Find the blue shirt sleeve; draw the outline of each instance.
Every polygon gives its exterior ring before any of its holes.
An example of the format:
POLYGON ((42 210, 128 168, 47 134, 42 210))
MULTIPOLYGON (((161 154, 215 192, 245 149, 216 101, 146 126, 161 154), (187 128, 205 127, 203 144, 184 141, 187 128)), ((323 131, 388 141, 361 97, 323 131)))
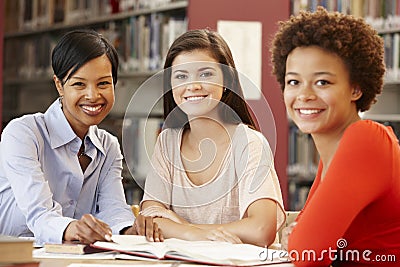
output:
MULTIPOLYGON (((36 138, 36 133, 29 127, 23 123, 19 122, 10 122, 8 126, 3 130, 0 151, 0 162, 2 169, 2 178, 6 177, 16 202, 8 201, 1 205, 3 216, 2 224, 8 225, 12 227, 19 227, 25 225, 32 231, 40 242, 47 242, 58 243, 62 242, 63 231, 74 218, 62 217, 62 206, 53 199, 53 194, 50 189, 48 183, 44 178, 43 171, 39 159, 40 139, 36 138), (20 221, 15 221, 13 214, 8 214, 4 211, 11 208, 7 204, 12 205, 16 204, 23 216, 15 216, 20 218, 20 221), (22 221, 25 216, 26 222, 22 221)), ((19 235, 18 228, 15 234, 19 235)))
POLYGON ((126 203, 122 182, 121 171, 122 173, 122 160, 123 158, 118 141, 115 137, 108 140, 110 144, 106 144, 107 149, 107 159, 105 163, 104 170, 100 174, 97 193, 97 205, 95 217, 99 218, 109 224, 114 234, 119 234, 119 231, 128 226, 132 226, 134 220, 134 216, 130 208, 126 203))
POLYGON ((122 155, 117 138, 105 131, 92 126, 85 140, 86 153, 92 160, 84 174, 79 165, 77 154, 82 141, 73 132, 58 106, 53 105, 44 116, 40 114, 28 115, 10 122, 3 131, 0 146, 0 233, 16 236, 34 236, 37 242, 61 243, 65 229, 71 221, 79 219, 85 214, 91 214, 108 224, 111 228, 114 234, 118 234, 120 230, 133 224, 135 218, 125 199, 122 182, 122 155))

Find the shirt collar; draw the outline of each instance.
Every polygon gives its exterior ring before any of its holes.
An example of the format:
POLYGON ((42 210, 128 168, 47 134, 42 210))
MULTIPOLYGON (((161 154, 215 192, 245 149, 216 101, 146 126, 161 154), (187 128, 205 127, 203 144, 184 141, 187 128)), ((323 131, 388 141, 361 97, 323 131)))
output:
POLYGON ((101 153, 105 155, 106 153, 98 134, 98 130, 97 126, 93 125, 94 126, 90 126, 87 134, 85 138, 88 138, 92 143, 101 153))
MULTIPOLYGON (((53 102, 47 110, 44 115, 45 122, 48 130, 51 147, 53 149, 65 145, 78 138, 66 118, 61 108, 58 99, 53 102)), ((89 130, 85 138, 88 138, 91 142, 101 153, 105 154, 105 150, 99 138, 97 125, 92 125, 94 126, 90 126, 89 130)))
POLYGON ((71 127, 60 107, 58 99, 53 102, 47 110, 44 115, 44 119, 48 130, 51 147, 53 149, 59 147, 68 143, 75 139, 77 137, 75 133, 71 127))

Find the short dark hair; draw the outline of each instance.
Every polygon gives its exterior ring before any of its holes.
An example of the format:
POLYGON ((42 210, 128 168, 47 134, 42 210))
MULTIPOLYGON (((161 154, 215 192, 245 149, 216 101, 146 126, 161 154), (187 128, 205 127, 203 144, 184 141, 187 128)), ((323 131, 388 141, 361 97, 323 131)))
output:
POLYGON ((376 95, 381 93, 383 85, 383 80, 385 71, 384 58, 384 50, 383 41, 375 29, 366 23, 363 18, 357 18, 351 15, 347 15, 336 12, 328 12, 324 8, 320 7, 314 12, 301 11, 299 15, 295 16, 291 16, 289 20, 279 23, 279 29, 273 38, 271 50, 272 56, 273 73, 280 84, 282 90, 284 90, 285 84, 286 60, 291 51, 298 47, 317 46, 334 53, 340 57, 344 62, 348 69, 351 83, 359 86, 363 96, 355 102, 358 111, 365 111, 369 109, 371 105, 376 102, 376 95))
POLYGON ((225 89, 221 99, 224 105, 220 105, 220 114, 223 120, 227 122, 237 123, 242 122, 255 129, 257 128, 250 114, 248 106, 244 99, 243 92, 230 48, 222 37, 217 32, 206 29, 189 30, 176 39, 171 46, 167 54, 164 66, 164 116, 166 127, 170 127, 174 128, 184 126, 189 128, 187 115, 181 110, 177 106, 173 98, 171 87, 171 69, 172 63, 177 56, 185 52, 191 52, 196 50, 205 51, 211 55, 221 66, 223 74, 224 85, 225 89), (174 110, 174 119, 167 119, 168 115, 174 110))
POLYGON ((109 41, 96 31, 87 29, 81 29, 68 32, 64 35, 61 38, 55 47, 52 52, 52 65, 53 71, 57 78, 64 83, 82 66, 89 61, 105 54, 110 60, 112 67, 112 74, 114 86, 116 85, 117 81, 119 60, 117 52, 113 45, 109 41), (68 73, 72 69, 71 73, 66 77, 68 73))

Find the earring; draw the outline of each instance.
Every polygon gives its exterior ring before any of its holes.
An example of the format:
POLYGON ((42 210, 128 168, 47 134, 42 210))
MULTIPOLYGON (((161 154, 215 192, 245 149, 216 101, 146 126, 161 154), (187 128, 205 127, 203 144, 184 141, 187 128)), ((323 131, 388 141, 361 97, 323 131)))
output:
POLYGON ((226 93, 227 92, 227 88, 225 87, 224 87, 223 92, 226 93))
POLYGON ((362 91, 360 89, 356 89, 353 91, 353 95, 356 97, 357 97, 362 94, 362 91))
POLYGON ((62 101, 63 97, 63 95, 60 95, 58 99, 60 108, 62 109, 63 107, 62 101))

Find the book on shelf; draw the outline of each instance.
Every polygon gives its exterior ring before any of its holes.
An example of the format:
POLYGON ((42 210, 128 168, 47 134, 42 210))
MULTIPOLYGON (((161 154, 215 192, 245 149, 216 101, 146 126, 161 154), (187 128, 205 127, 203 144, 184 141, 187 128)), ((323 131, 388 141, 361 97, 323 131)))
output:
POLYGON ((351 14, 357 17, 362 17, 375 28, 379 30, 389 30, 393 28, 400 28, 400 2, 396 0, 391 1, 385 0, 351 0, 353 1, 345 0, 292 0, 292 14, 298 14, 300 10, 306 10, 315 11, 318 6, 322 6, 329 11, 336 11, 347 14, 351 14))
POLYGON ((34 1, 28 0, 20 0, 19 3, 19 10, 18 8, 19 14, 18 13, 19 22, 19 26, 20 30, 32 29, 34 25, 34 16, 35 18, 34 12, 35 8, 34 7, 34 1))
POLYGON ((386 33, 382 34, 382 37, 384 41, 384 60, 386 68, 386 71, 385 82, 398 82, 400 77, 399 74, 400 69, 399 58, 400 40, 399 36, 399 32, 395 32, 393 33, 386 33))
POLYGON ((170 0, 137 0, 137 7, 138 9, 155 8, 168 5, 169 4, 174 1, 170 0))
POLYGON ((14 1, 6 1, 5 10, 10 12, 6 12, 6 17, 15 23, 12 25, 6 24, 7 32, 10 28, 14 30, 18 29, 22 31, 48 27, 57 24, 64 24, 69 25, 100 17, 118 13, 129 12, 136 10, 147 9, 153 9, 166 6, 176 1, 166 0, 138 0, 134 1, 130 0, 47 0, 16 0, 14 1))
POLYGON ((233 244, 225 242, 209 241, 187 241, 173 238, 167 239, 163 242, 150 242, 146 240, 144 236, 128 235, 114 235, 112 238, 113 242, 108 242, 98 241, 92 244, 93 247, 111 251, 115 251, 131 255, 155 259, 171 259, 212 265, 235 266, 248 266, 263 265, 286 262, 289 260, 285 257, 288 254, 283 251, 269 249, 248 244, 233 244))
POLYGON ((304 179, 313 180, 317 170, 319 161, 319 156, 317 151, 313 140, 310 134, 306 134, 301 132, 293 123, 289 127, 289 138, 288 142, 289 146, 288 171, 289 176, 298 176, 304 179))
POLYGON ((60 10, 64 10, 64 6, 59 6, 65 3, 65 0, 19 0, 18 4, 19 14, 19 19, 18 24, 20 30, 31 30, 33 29, 47 27, 55 23, 63 21, 64 17, 60 21, 60 10))
POLYGON ((288 145, 289 149, 288 166, 287 171, 289 178, 289 186, 290 210, 299 210, 303 208, 308 195, 309 190, 315 177, 317 171, 319 160, 319 156, 312 138, 310 134, 306 134, 300 131, 295 124, 291 123, 289 126, 288 145))
POLYGON ((308 197, 308 196, 311 186, 311 181, 309 184, 299 185, 293 184, 295 183, 290 183, 289 187, 290 203, 290 210, 297 211, 301 210, 304 206, 308 197))
POLYGON ((125 123, 124 128, 123 146, 125 158, 128 166, 135 177, 136 182, 141 185, 144 184, 144 179, 146 175, 152 167, 151 164, 151 159, 157 139, 162 127, 163 120, 159 118, 142 118, 126 117, 124 123, 125 123))
POLYGON ((102 250, 97 249, 87 244, 83 244, 75 242, 68 242, 66 241, 61 244, 52 244, 48 243, 44 244, 44 248, 46 253, 52 253, 73 254, 79 254, 77 255, 89 254, 93 253, 102 252, 102 250))
MULTIPOLYGON (((102 34, 113 44, 117 51, 121 60, 121 70, 128 73, 139 71, 156 71, 161 69, 163 60, 170 45, 179 35, 186 31, 187 25, 185 20, 166 16, 157 13, 146 16, 142 15, 137 17, 132 17, 120 24, 110 21, 105 29, 98 28, 97 31, 102 34)), ((48 75, 50 81, 51 73, 51 52, 56 43, 58 36, 50 33, 46 33, 27 39, 23 42, 19 40, 10 40, 5 43, 5 48, 9 47, 10 53, 6 54, 4 59, 6 63, 4 69, 5 73, 9 73, 8 77, 13 79, 18 78, 24 78, 26 79, 48 75)))
POLYGON ((0 264, 23 263, 28 263, 33 262, 32 254, 33 248, 33 240, 3 235, 0 235, 0 249, 1 253, 0 260, 0 264))
POLYGON ((65 10, 64 23, 67 24, 73 24, 77 22, 78 21, 83 21, 90 18, 97 17, 99 12, 99 7, 103 1, 85 0, 68 0, 66 1, 65 2, 65 10))
POLYGON ((4 32, 6 33, 16 31, 18 30, 19 20, 19 16, 15 15, 19 13, 19 1, 4 1, 4 11, 3 16, 4 16, 3 20, 4 24, 4 32))

